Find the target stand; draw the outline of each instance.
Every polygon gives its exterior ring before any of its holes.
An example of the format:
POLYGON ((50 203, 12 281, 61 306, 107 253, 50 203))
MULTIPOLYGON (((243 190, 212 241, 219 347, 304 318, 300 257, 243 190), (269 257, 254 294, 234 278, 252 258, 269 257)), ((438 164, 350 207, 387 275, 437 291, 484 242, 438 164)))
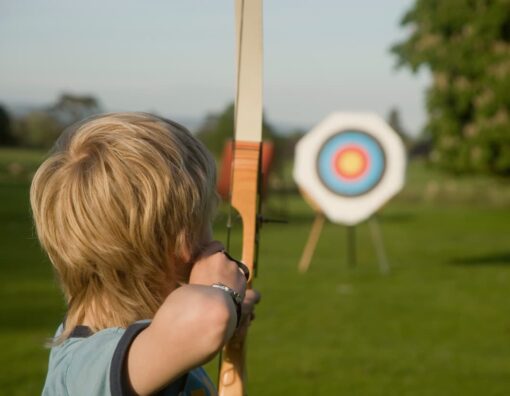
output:
MULTIPOLYGON (((298 272, 303 273, 308 271, 310 265, 323 229, 326 219, 325 215, 320 208, 306 192, 301 190, 301 194, 306 202, 311 206, 315 213, 314 220, 306 243, 298 265, 298 272)), ((375 215, 368 218, 368 223, 373 246, 377 256, 379 269, 382 274, 386 274, 390 272, 390 265, 387 256, 378 220, 375 215)), ((346 256, 349 267, 356 267, 356 226, 346 226, 347 234, 347 252, 346 256)))
POLYGON ((333 222, 348 226, 348 262, 354 266, 356 261, 355 238, 355 224, 370 218, 369 224, 373 241, 379 261, 380 272, 387 272, 389 268, 378 222, 371 216, 403 187, 405 175, 405 149, 398 135, 379 116, 369 113, 333 113, 302 138, 296 146, 296 157, 293 175, 306 200, 315 209, 316 217, 299 266, 300 272, 306 272, 326 217, 333 222))
MULTIPOLYGON (((316 211, 313 223, 306 243, 298 265, 298 271, 305 274, 309 268, 319 240, 324 224, 326 220, 326 216, 320 211, 316 211)), ((382 275, 390 273, 390 265, 387 256, 378 220, 374 215, 368 221, 369 228, 372 241, 377 257, 379 269, 382 275)), ((347 262, 350 267, 355 267, 357 262, 356 245, 356 226, 346 226, 347 234, 347 262)))

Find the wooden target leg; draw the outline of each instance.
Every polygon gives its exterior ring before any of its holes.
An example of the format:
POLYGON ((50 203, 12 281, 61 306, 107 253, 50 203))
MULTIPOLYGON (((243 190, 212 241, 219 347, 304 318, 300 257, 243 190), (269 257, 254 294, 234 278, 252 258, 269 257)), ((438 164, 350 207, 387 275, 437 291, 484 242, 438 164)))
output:
POLYGON ((375 217, 371 217, 369 221, 369 227, 371 232, 372 238, 373 243, 377 254, 380 272, 383 274, 386 274, 390 272, 390 266, 387 257, 378 221, 375 217))
POLYGON ((323 227, 325 220, 325 216, 321 213, 317 212, 306 244, 299 263, 298 267, 299 273, 305 273, 308 269, 312 258, 316 248, 317 243, 323 227))

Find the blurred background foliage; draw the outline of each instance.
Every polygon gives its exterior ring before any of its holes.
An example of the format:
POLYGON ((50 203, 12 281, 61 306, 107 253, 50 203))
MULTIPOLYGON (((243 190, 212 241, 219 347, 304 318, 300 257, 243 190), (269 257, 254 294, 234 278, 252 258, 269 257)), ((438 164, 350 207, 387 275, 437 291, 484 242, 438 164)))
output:
POLYGON ((0 146, 4 146, 43 149, 49 149, 63 130, 68 126, 82 119, 102 112, 103 110, 97 99, 91 96, 63 93, 54 103, 29 110, 20 114, 9 113, 7 107, 0 104, 0 146))
MULTIPOLYGON (((291 176, 294 146, 306 130, 280 132, 265 118, 263 138, 273 141, 277 153, 264 211, 275 217, 287 217, 290 225, 265 225, 262 233, 261 268, 257 285, 264 297, 251 333, 249 351, 250 393, 269 395, 341 394, 376 395, 507 395, 510 388, 510 322, 506 314, 510 276, 510 251, 508 241, 510 191, 510 0, 417 0, 401 21, 409 36, 391 49, 399 65, 416 71, 421 67, 429 68, 435 78, 427 91, 428 123, 420 136, 412 137, 403 129, 399 109, 392 108, 386 119, 404 141, 410 161, 405 189, 378 213, 392 269, 389 276, 380 276, 366 223, 358 225, 359 266, 351 269, 345 265, 346 240, 342 226, 327 223, 308 274, 299 276, 296 267, 314 215, 298 193, 291 176)), ((42 346, 66 311, 49 263, 38 245, 29 215, 28 190, 33 174, 62 130, 76 121, 105 111, 99 99, 94 96, 64 93, 52 103, 20 113, 0 104, 0 240, 3 246, 0 258, 0 357, 0 394, 29 395, 41 393, 49 353, 42 346)), ((194 133, 207 145, 219 161, 225 140, 232 137, 234 109, 230 103, 218 114, 208 114, 194 133)), ((216 238, 225 239, 226 208, 221 208, 215 227, 216 238)), ((234 251, 240 243, 233 238, 234 251)))
POLYGON ((402 19, 402 26, 410 30, 409 38, 391 48, 401 66, 406 66, 416 71, 421 67, 428 67, 433 75, 433 83, 427 92, 428 121, 425 132, 430 138, 433 149, 430 153, 430 160, 442 168, 456 172, 477 172, 492 173, 506 176, 510 174, 510 0, 418 0, 402 19))

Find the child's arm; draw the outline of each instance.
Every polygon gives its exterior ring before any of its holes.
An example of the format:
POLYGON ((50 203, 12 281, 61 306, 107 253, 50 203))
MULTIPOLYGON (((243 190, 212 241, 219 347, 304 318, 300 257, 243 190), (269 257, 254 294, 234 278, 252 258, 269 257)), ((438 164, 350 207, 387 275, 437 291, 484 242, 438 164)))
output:
POLYGON ((132 388, 139 394, 149 394, 163 387, 188 371, 210 360, 232 336, 236 326, 236 308, 230 296, 222 290, 210 287, 214 283, 220 282, 244 295, 246 286, 246 280, 235 263, 231 261, 222 253, 217 253, 199 261, 194 267, 190 279, 190 284, 181 287, 171 293, 156 314, 150 326, 139 334, 132 343, 127 360, 127 372, 132 388))

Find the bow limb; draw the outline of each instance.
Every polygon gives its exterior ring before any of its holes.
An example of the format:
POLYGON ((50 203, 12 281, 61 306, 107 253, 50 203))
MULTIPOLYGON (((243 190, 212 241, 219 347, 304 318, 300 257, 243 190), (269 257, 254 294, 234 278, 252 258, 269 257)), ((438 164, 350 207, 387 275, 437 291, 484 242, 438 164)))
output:
MULTIPOLYGON (((262 0, 236 0, 237 63, 237 87, 235 109, 235 138, 233 150, 231 204, 238 212, 242 220, 242 260, 248 267, 250 271, 250 279, 247 287, 251 287, 256 255, 258 216, 257 209, 259 196, 259 173, 262 139, 262 0)), ((246 394, 245 340, 237 337, 226 345, 222 353, 219 382, 219 396, 242 396, 246 394)))

